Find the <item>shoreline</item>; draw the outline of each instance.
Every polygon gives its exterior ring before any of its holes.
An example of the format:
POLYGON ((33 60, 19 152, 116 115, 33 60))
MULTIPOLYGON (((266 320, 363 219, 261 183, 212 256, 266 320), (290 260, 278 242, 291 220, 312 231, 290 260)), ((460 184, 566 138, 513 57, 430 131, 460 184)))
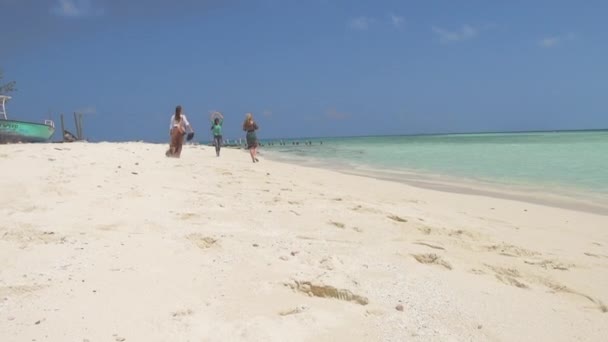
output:
POLYGON ((400 171, 393 169, 384 170, 374 169, 369 167, 335 163, 331 165, 329 160, 322 160, 309 157, 287 157, 288 153, 274 151, 260 150, 264 153, 268 152, 267 156, 271 159, 280 162, 291 163, 301 166, 336 171, 341 173, 366 177, 405 184, 415 187, 466 195, 477 195, 501 199, 520 201, 532 204, 544 205, 564 209, 579 211, 608 216, 608 194, 596 193, 579 189, 561 189, 557 191, 550 191, 547 187, 537 188, 520 184, 509 184, 478 180, 469 178, 440 175, 429 176, 421 172, 407 171, 400 171))
POLYGON ((165 158, 166 144, 128 143, 86 143, 30 145, 0 145, 0 161, 5 175, 0 179, 0 216, 0 262, 0 341, 182 341, 191 340, 336 341, 469 340, 514 341, 600 341, 607 335, 608 289, 608 217, 601 215, 479 195, 447 192, 364 176, 282 162, 262 156, 259 163, 252 163, 246 151, 226 148, 218 159, 212 147, 185 144, 181 159, 165 158))

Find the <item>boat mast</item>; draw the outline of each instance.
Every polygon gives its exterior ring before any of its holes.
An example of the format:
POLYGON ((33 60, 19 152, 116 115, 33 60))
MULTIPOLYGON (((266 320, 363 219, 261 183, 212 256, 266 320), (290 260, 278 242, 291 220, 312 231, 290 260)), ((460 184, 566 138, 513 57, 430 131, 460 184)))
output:
POLYGON ((6 115, 5 102, 8 100, 12 98, 9 96, 4 95, 0 95, 0 119, 7 120, 8 120, 7 113, 6 115))

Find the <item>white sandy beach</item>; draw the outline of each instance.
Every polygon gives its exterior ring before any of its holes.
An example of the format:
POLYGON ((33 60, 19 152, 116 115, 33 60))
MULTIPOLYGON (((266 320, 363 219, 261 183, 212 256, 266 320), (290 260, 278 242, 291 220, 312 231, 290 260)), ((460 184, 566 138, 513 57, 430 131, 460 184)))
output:
POLYGON ((572 341, 605 341, 608 331, 608 216, 499 198, 443 192, 393 182, 271 161, 263 157, 254 165, 245 151, 224 149, 219 159, 211 147, 185 146, 181 159, 164 158, 166 145, 135 143, 0 145, 0 341, 81 341, 572 341))

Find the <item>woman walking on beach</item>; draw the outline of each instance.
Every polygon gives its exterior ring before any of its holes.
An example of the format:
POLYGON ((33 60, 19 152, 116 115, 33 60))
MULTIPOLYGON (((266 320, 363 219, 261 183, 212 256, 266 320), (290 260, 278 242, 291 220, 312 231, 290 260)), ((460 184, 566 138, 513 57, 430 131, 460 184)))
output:
POLYGON ((243 130, 247 132, 246 134, 247 148, 249 149, 252 160, 252 162, 260 162, 257 158, 258 138, 257 140, 256 131, 258 127, 257 123, 255 122, 251 113, 247 113, 245 120, 243 124, 243 130))
POLYGON ((216 152, 216 156, 219 157, 220 155, 220 150, 222 142, 222 131, 223 119, 224 121, 223 115, 219 112, 214 112, 211 117, 212 123, 211 129, 213 136, 213 140, 216 152))
POLYGON ((184 136, 187 130, 191 132, 189 135, 193 136, 194 131, 192 127, 187 119, 186 115, 182 114, 182 108, 179 104, 175 109, 175 114, 172 115, 170 123, 170 138, 171 136, 170 146, 169 150, 166 152, 166 156, 171 157, 180 158, 183 144, 184 136))

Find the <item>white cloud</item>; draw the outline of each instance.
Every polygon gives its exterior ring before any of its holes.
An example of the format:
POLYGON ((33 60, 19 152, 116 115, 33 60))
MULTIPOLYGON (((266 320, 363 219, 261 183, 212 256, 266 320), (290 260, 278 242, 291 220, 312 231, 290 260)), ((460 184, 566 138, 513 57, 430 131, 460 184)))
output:
POLYGON ((553 47, 555 46, 559 43, 560 39, 559 37, 549 37, 541 40, 540 45, 547 48, 549 47, 553 47))
POLYGON ((371 18, 366 17, 362 16, 363 17, 359 17, 351 19, 349 23, 349 27, 352 29, 357 30, 367 30, 371 24, 374 20, 371 18))
POLYGON ((58 16, 74 18, 78 18, 90 16, 96 16, 103 15, 105 11, 101 8, 94 7, 91 0, 57 0, 56 4, 51 10, 51 12, 58 16))
POLYGON ((326 112, 326 117, 335 120, 343 120, 347 119, 350 115, 347 113, 342 112, 338 112, 335 108, 329 108, 326 112))
POLYGON ((561 35, 546 37, 540 40, 539 45, 544 48, 550 48, 555 47, 559 45, 565 41, 573 40, 576 36, 572 33, 569 33, 565 35, 561 35))
POLYGON ((264 117, 271 117, 273 116, 273 112, 269 110, 264 110, 263 113, 262 113, 264 117))
POLYGON ((96 107, 92 106, 88 106, 86 107, 80 108, 76 110, 75 111, 75 112, 80 113, 87 115, 88 115, 97 114, 96 107))
POLYGON ((389 17, 392 24, 395 28, 401 28, 404 22, 404 18, 401 16, 396 15, 394 14, 390 14, 389 17))
POLYGON ((438 27, 432 27, 433 32, 437 34, 439 38, 441 43, 459 42, 467 40, 474 38, 478 35, 478 30, 468 25, 464 25, 460 30, 453 31, 449 31, 438 27))

